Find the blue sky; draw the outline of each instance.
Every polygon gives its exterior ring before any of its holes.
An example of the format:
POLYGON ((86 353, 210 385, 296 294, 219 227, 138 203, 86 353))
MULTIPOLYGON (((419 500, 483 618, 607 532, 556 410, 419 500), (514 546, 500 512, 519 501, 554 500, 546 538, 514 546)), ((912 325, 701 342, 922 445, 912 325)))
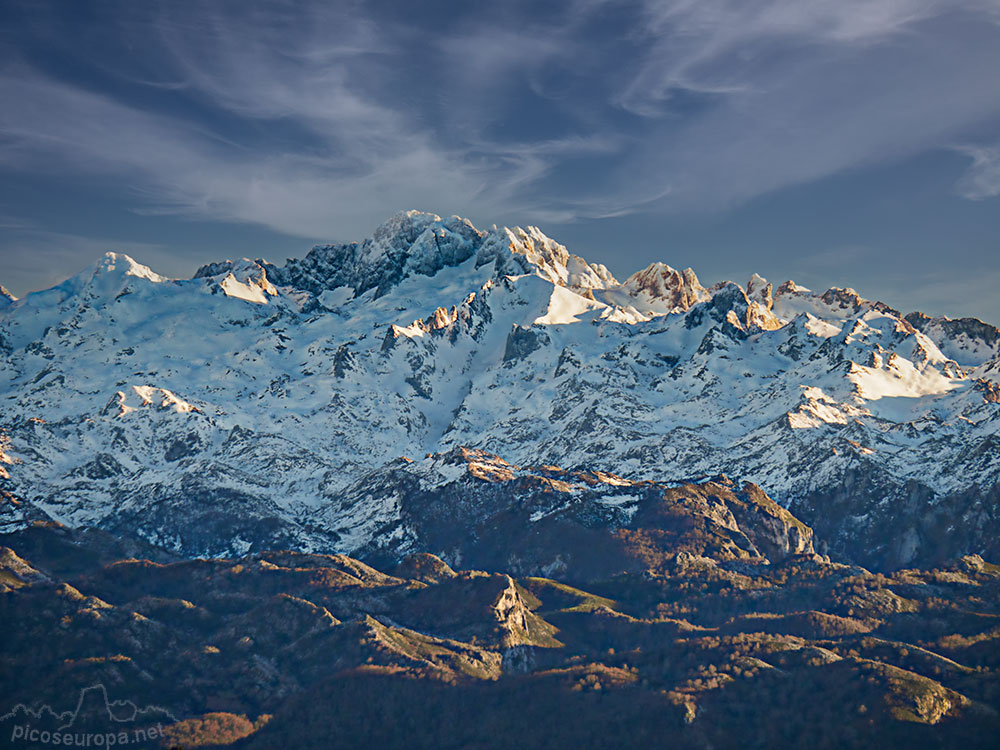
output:
POLYGON ((405 207, 466 216, 478 224, 535 224, 588 259, 605 263, 621 278, 654 260, 694 267, 705 283, 759 272, 777 283, 789 278, 813 288, 848 285, 900 308, 1000 321, 1000 0, 671 0, 468 3, 448 2, 58 2, 6 0, 0 11, 0 281, 17 294, 57 283, 109 249, 127 252, 165 275, 188 276, 200 263, 239 255, 277 260, 303 255, 314 242, 360 240, 387 216, 405 207))

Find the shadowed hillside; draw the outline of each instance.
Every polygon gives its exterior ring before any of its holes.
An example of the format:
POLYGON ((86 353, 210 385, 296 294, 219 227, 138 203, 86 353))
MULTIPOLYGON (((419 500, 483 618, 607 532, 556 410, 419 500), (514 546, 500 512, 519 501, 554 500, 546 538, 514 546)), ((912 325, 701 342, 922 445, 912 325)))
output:
POLYGON ((1000 729, 1000 596, 1000 569, 972 555, 935 570, 902 570, 887 576, 836 563, 812 552, 784 553, 780 559, 732 554, 733 537, 695 528, 699 551, 671 551, 679 537, 646 533, 634 556, 648 567, 582 581, 452 568, 431 554, 411 555, 384 572, 348 556, 274 552, 233 559, 174 560, 147 547, 146 558, 118 558, 121 542, 101 532, 39 526, 3 537, 0 618, 18 626, 7 631, 1 647, 4 712, 24 704, 4 719, 5 742, 20 719, 47 727, 43 705, 53 714, 72 710, 79 691, 100 684, 111 698, 168 714, 159 747, 237 746, 250 748, 397 747, 508 747, 514 739, 523 747, 780 747, 861 745, 990 747, 1000 729))

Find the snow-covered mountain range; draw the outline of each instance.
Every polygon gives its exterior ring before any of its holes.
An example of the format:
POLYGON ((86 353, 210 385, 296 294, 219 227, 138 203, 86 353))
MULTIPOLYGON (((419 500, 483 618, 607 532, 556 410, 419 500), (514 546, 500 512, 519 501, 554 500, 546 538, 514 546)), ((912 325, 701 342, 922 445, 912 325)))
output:
POLYGON ((976 320, 907 315, 843 288, 816 293, 788 281, 775 288, 762 277, 705 288, 693 272, 656 263, 619 283, 605 267, 584 261, 534 227, 480 231, 464 219, 407 211, 391 218, 362 243, 318 247, 280 267, 259 259, 204 265, 191 280, 166 279, 125 255, 111 253, 63 284, 19 299, 0 294, 0 477, 6 529, 38 519, 104 527, 191 554, 233 554, 274 546, 353 553, 397 535, 401 552, 421 544, 404 524, 407 488, 435 489, 454 503, 499 503, 495 484, 512 481, 521 466, 602 473, 605 491, 575 486, 568 473, 546 509, 544 496, 533 495, 532 518, 542 518, 573 499, 616 509, 607 523, 623 523, 637 481, 680 482, 723 473, 758 485, 816 530, 817 548, 861 563, 891 567, 965 552, 1000 552, 1000 330, 976 320))

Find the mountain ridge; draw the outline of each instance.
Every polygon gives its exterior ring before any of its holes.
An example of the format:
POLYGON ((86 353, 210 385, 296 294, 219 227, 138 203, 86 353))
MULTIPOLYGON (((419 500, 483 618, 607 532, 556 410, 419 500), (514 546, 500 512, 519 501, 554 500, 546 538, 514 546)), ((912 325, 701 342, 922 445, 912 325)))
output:
MULTIPOLYGON (((5 353, 2 398, 4 524, 12 529, 37 517, 139 533, 123 521, 204 506, 216 510, 215 540, 183 522, 141 529, 144 538, 188 554, 245 554, 255 543, 233 532, 230 516, 271 527, 291 547, 312 550, 330 544, 342 522, 329 513, 359 479, 389 471, 399 455, 445 454, 459 448, 484 451, 514 465, 547 465, 615 472, 629 481, 673 482, 723 473, 752 482, 809 523, 828 552, 882 568, 993 549, 997 518, 1000 331, 987 324, 908 314, 839 287, 817 294, 788 281, 776 288, 757 274, 744 286, 726 281, 705 290, 693 272, 655 263, 619 283, 604 267, 581 259, 534 227, 480 231, 465 219, 402 211, 360 244, 317 246, 304 259, 277 266, 263 260, 223 261, 201 267, 190 280, 168 280, 128 257, 112 254, 52 290, 34 293, 0 308, 0 348, 5 353)), ((385 502, 369 497, 362 516, 382 517, 385 502)))

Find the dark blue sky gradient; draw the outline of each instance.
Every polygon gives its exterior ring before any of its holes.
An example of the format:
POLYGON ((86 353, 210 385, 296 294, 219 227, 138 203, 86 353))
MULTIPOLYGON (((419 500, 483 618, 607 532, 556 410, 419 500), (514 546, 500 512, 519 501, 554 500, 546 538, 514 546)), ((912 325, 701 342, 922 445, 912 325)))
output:
POLYGON ((0 10, 0 281, 17 295, 57 283, 108 250, 127 252, 165 275, 187 276, 203 262, 234 256, 301 257, 314 242, 358 240, 403 207, 466 216, 478 224, 534 224, 589 259, 605 263, 621 278, 654 260, 694 267, 705 283, 762 273, 777 284, 789 277, 812 288, 851 285, 898 308, 1000 321, 1000 26, 1000 0, 669 0, 470 3, 333 2, 58 2, 7 0, 0 10))

